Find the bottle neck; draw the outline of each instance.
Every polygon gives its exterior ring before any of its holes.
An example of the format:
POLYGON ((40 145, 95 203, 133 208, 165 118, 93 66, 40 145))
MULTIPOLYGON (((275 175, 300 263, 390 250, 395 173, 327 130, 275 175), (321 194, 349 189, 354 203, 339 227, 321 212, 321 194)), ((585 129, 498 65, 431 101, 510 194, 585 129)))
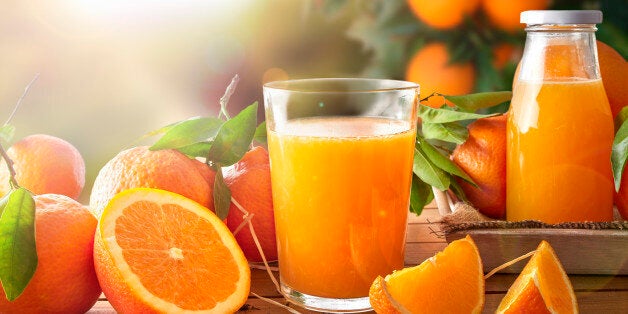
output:
POLYGON ((597 54, 595 32, 597 28, 592 24, 557 25, 544 24, 540 25, 531 25, 526 28, 527 36, 518 79, 529 81, 566 81, 595 80, 600 78, 597 54))

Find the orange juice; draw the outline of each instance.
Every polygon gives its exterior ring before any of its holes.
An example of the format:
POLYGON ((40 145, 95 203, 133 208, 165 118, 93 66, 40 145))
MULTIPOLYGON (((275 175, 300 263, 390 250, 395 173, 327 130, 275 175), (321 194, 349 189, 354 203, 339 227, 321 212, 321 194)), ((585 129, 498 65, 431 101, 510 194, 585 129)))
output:
POLYGON ((269 131, 268 140, 271 164, 272 185, 281 282, 300 292, 320 297, 339 298, 355 298, 368 296, 369 286, 377 275, 384 275, 403 267, 405 237, 411 180, 415 130, 406 122, 383 118, 349 117, 300 119, 289 121, 281 130, 269 131))
POLYGON ((614 131, 610 109, 601 80, 582 80, 574 79, 567 81, 518 81, 515 88, 508 120, 507 175, 507 219, 514 221, 529 219, 535 219, 550 223, 570 221, 612 221, 613 187, 610 159, 614 131))

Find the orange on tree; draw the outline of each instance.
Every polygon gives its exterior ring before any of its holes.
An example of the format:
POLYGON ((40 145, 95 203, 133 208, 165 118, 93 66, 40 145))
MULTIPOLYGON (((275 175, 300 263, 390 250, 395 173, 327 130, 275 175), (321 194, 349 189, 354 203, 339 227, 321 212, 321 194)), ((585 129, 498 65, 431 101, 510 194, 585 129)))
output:
POLYGON ((457 146, 451 156, 452 160, 471 177, 478 187, 476 187, 463 180, 457 180, 468 199, 476 209, 485 215, 494 218, 503 218, 505 214, 506 202, 506 130, 507 114, 479 119, 468 125, 469 136, 465 143, 457 146))
POLYGON ((145 145, 125 150, 121 152, 103 166, 96 178, 92 190, 90 200, 90 206, 98 217, 104 208, 112 197, 123 190, 138 187, 157 188, 180 194, 191 199, 208 208, 213 210, 213 188, 215 173, 209 166, 197 160, 188 157, 178 151, 170 149, 151 151, 145 145))
POLYGON ((5 293, 0 284, 0 313, 85 313, 95 304, 101 292, 95 272, 93 260, 93 244, 97 221, 93 214, 84 206, 72 199, 64 195, 52 194, 34 196, 36 209, 35 230, 36 249, 38 258, 38 264, 33 277, 23 292, 18 298, 11 302, 6 299, 5 293))
POLYGON ((429 26, 438 29, 450 29, 459 25, 463 22, 464 18, 473 14, 479 5, 480 0, 443 0, 439 1, 427 0, 407 0, 408 5, 414 14, 422 21, 429 26))
POLYGON ((550 1, 548 0, 482 0, 482 7, 491 24, 503 30, 511 32, 523 29, 523 24, 520 24, 520 13, 527 10, 543 10, 548 8, 550 1))
POLYGON ((542 241, 534 254, 510 288, 499 305, 496 313, 578 313, 578 308, 577 301, 571 283, 554 251, 548 242, 542 241))
POLYGON ((234 313, 246 302, 250 287, 250 271, 246 258, 228 228, 213 212, 194 201, 177 194, 162 190, 143 188, 136 188, 124 191, 116 195, 104 210, 96 231, 94 247, 94 263, 99 282, 106 297, 116 311, 123 313, 167 313, 189 311, 207 311, 213 313, 234 313))
MULTIPOLYGON (((475 70, 472 62, 458 63, 451 63, 450 55, 445 44, 440 42, 434 42, 427 44, 417 51, 408 63, 406 67, 406 72, 405 76, 406 80, 418 83, 420 86, 420 92, 423 98, 435 92, 447 95, 457 95, 470 93, 473 89, 475 81, 475 70)), ((441 107, 444 103, 443 97, 432 97, 423 103, 433 107, 441 107)))
POLYGON ((610 104, 613 117, 615 117, 623 107, 628 106, 628 64, 624 58, 614 49, 601 41, 597 41, 597 47, 600 71, 605 90, 610 104))
POLYGON ((405 268, 388 275, 384 278, 378 276, 373 283, 369 292, 369 300, 374 310, 378 313, 481 313, 484 303, 484 280, 481 259, 477 248, 471 237, 467 236, 466 238, 453 241, 441 252, 414 267, 405 268))
MULTIPOLYGON (((224 181, 230 189, 232 198, 248 212, 254 215, 251 221, 267 261, 277 260, 277 245, 275 235, 274 213, 273 209, 269 157, 268 153, 262 146, 257 146, 245 154, 240 161, 224 170, 224 181)), ((263 262, 262 258, 254 242, 252 234, 246 225, 234 236, 249 261, 256 262, 263 262)), ((241 226, 244 220, 242 211, 232 202, 227 219, 227 224, 230 230, 234 231, 241 226)))
MULTIPOLYGON (((23 187, 35 194, 61 194, 77 200, 84 186, 85 180, 85 163, 79 151, 70 143, 57 137, 43 134, 34 134, 26 137, 15 143, 6 152, 13 162, 13 166, 16 172, 16 181, 23 187)), ((10 174, 5 161, 1 158, 0 165, 0 197, 10 191, 9 178, 10 174)))
POLYGON ((522 52, 521 48, 509 43, 501 43, 492 48, 493 59, 492 63, 494 68, 499 70, 503 69, 505 65, 511 62, 515 63, 519 61, 522 52))

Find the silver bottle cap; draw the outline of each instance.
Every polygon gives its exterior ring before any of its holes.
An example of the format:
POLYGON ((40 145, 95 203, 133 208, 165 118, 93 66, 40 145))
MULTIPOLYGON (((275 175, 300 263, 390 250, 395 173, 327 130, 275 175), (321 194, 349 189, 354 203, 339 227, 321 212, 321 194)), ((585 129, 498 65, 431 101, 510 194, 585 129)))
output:
POLYGON ((598 10, 528 10, 530 11, 525 11, 520 14, 520 22, 530 25, 547 24, 597 24, 602 22, 602 12, 598 10))

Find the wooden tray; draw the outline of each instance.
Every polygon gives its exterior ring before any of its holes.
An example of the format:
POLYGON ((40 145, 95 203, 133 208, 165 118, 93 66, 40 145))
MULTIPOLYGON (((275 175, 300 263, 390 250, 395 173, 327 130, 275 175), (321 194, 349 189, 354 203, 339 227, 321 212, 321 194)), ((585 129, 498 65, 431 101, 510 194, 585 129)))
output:
MULTIPOLYGON (((453 232, 445 236, 447 243, 462 238, 468 234, 473 238, 480 252, 485 273, 502 264, 536 249, 541 240, 545 240, 550 243, 560 260, 565 270, 569 274, 606 275, 628 275, 628 230, 599 230, 577 229, 544 229, 523 228, 519 229, 476 229, 453 232)), ((434 189, 435 199, 441 215, 449 213, 453 207, 452 201, 446 193, 434 189)), ((500 271, 504 273, 519 273, 525 265, 525 260, 500 271)))

